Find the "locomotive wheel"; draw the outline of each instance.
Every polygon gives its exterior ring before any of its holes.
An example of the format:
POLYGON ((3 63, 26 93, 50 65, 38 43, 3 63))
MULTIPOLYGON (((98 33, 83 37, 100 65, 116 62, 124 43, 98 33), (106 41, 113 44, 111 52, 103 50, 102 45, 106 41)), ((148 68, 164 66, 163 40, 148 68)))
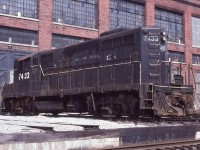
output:
POLYGON ((95 110, 94 115, 96 118, 102 117, 101 110, 102 105, 98 105, 96 108, 96 112, 95 110))
POLYGON ((161 121, 161 117, 156 115, 155 114, 152 118, 153 121, 157 121, 160 122, 161 121))
POLYGON ((33 109, 32 115, 33 114, 35 116, 39 115, 39 112, 35 106, 33 109))
POLYGON ((122 109, 123 110, 121 105, 119 104, 114 104, 113 107, 113 113, 116 117, 120 118, 122 115, 122 111, 123 113, 122 109))

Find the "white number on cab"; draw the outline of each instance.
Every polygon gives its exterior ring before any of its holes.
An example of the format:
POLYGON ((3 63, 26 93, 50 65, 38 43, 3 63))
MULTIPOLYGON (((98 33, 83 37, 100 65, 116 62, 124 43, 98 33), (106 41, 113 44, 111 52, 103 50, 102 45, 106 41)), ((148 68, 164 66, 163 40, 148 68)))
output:
POLYGON ((19 80, 24 80, 29 79, 29 72, 24 72, 26 73, 19 73, 19 80))

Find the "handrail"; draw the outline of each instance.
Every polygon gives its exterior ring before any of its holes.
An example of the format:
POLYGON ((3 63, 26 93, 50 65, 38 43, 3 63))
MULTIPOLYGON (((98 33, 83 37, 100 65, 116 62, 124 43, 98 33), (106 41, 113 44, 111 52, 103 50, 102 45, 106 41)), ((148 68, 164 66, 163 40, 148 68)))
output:
MULTIPOLYGON (((77 69, 71 70, 58 72, 47 74, 45 74, 41 65, 37 65, 39 66, 43 76, 48 76, 58 74, 62 74, 70 72, 82 71, 83 70, 93 69, 97 68, 95 69, 99 68, 110 67, 120 65, 126 64, 130 64, 134 63, 139 62, 140 64, 141 65, 141 62, 139 61, 132 61, 134 62, 129 61, 131 62, 119 63, 118 63, 110 65, 102 65, 94 67, 92 67, 77 69)), ((141 66, 140 65, 140 67, 141 70, 141 66)))
MULTIPOLYGON (((174 67, 178 67, 174 65, 177 64, 181 66, 182 68, 182 69, 187 70, 185 69, 190 69, 192 72, 193 79, 195 84, 196 82, 195 81, 193 69, 192 69, 191 65, 183 62, 168 61, 163 61, 159 60, 159 63, 168 63, 172 65, 174 67)), ((187 77, 188 81, 187 84, 191 83, 190 82, 190 73, 188 70, 187 75, 185 75, 185 78, 187 77)), ((180 72, 178 73, 183 74, 181 73, 182 71, 181 69, 180 72)), ((186 80, 185 80, 185 84, 186 84, 186 80)), ((171 76, 170 74, 169 77, 171 76)))

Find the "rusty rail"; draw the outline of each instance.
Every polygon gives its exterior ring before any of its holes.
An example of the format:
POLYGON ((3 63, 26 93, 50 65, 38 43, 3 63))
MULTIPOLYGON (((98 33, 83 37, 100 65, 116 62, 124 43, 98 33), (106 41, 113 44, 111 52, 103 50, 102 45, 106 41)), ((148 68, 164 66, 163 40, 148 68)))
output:
MULTIPOLYGON (((200 148, 200 140, 184 140, 182 141, 166 142, 155 143, 149 144, 142 144, 126 146, 122 146, 114 148, 114 149, 119 150, 117 149, 122 150, 134 150, 132 149, 137 150, 154 150, 154 149, 158 150, 175 149, 185 149, 185 148, 193 150, 194 149, 195 149, 199 150, 200 148)), ((105 149, 101 149, 104 150, 113 150, 113 148, 107 148, 105 149)))

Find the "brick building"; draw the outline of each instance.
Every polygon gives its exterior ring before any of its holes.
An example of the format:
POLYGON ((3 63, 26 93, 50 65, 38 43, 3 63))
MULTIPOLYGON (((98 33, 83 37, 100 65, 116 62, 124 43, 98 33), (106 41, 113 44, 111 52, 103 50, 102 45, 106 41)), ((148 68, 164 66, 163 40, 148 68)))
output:
MULTIPOLYGON (((47 50, 56 47, 61 47, 83 41, 89 39, 98 37, 102 32, 122 27, 128 28, 132 28, 140 26, 155 26, 165 28, 169 36, 169 44, 168 48, 169 52, 169 59, 173 61, 184 62, 191 65, 193 69, 191 80, 196 82, 196 101, 200 95, 200 14, 200 0, 0 0, 0 51, 3 49, 4 53, 0 53, 0 61, 4 58, 3 54, 9 52, 9 58, 14 55, 13 51, 17 50, 24 51, 38 51, 47 50)), ((5 80, 1 79, 5 73, 1 71, 2 67, 5 67, 5 62, 1 62, 0 68, 0 82, 5 80)), ((9 70, 11 66, 4 70, 9 70)), ((17 52, 15 56, 19 57, 17 52)))
POLYGON ((174 60, 181 61, 192 64, 200 64, 200 38, 200 0, 119 0, 18 0, 0 0, 0 49, 15 49, 24 50, 39 51, 72 44, 78 42, 92 38, 98 37, 102 32, 121 27, 125 27, 130 28, 140 26, 160 26, 166 28, 170 37, 169 48, 169 57, 174 60))
POLYGON ((102 32, 121 27, 131 28, 139 26, 157 26, 165 28, 167 30, 169 37, 169 56, 171 60, 185 62, 191 64, 196 67, 196 66, 200 65, 200 0, 0 0, 0 49, 10 49, 23 50, 38 51, 50 49, 53 47, 59 47, 72 44, 92 38, 98 37, 102 32))

